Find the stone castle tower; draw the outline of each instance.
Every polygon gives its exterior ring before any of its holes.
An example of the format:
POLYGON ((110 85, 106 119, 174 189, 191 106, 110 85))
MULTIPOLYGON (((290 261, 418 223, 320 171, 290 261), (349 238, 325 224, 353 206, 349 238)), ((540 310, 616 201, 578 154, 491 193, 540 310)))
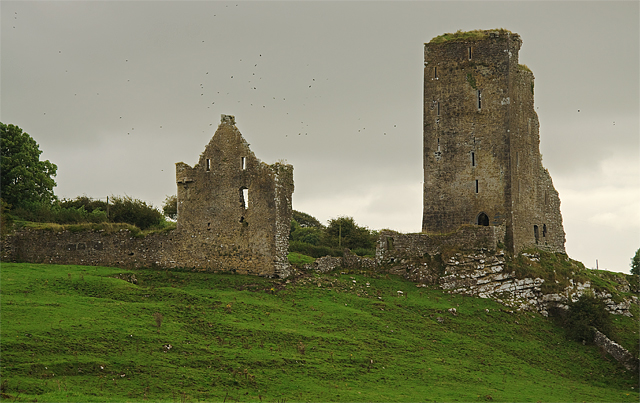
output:
POLYGON ((564 252, 565 237, 560 210, 560 199, 547 170, 542 166, 539 148, 539 123, 534 107, 534 76, 526 66, 518 64, 518 52, 522 42, 519 35, 504 30, 463 32, 441 35, 425 45, 424 84, 424 201, 422 231, 428 233, 449 233, 464 224, 504 227, 506 248, 514 253, 532 247, 557 252, 564 252))

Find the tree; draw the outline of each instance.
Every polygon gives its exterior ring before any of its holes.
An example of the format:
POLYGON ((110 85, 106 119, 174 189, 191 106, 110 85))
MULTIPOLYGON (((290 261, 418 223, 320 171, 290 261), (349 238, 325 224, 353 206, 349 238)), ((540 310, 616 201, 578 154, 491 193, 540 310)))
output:
POLYGON ((634 256, 631 260, 631 274, 640 275, 640 247, 636 252, 634 256))
POLYGON ((174 220, 178 219, 177 218, 177 198, 176 194, 171 196, 166 196, 165 200, 162 207, 164 215, 174 220))
POLYGON ((369 249, 375 249, 375 242, 378 234, 365 227, 361 227, 357 225, 352 217, 340 217, 329 220, 329 224, 326 229, 325 235, 326 239, 324 240, 325 244, 335 247, 346 247, 353 250, 358 248, 369 249))
POLYGON ((40 157, 41 152, 36 142, 29 134, 25 133, 18 127, 12 124, 6 125, 0 122, 1 146, 1 157, 0 170, 1 174, 0 193, 2 199, 14 208, 27 206, 34 203, 49 204, 56 198, 53 191, 57 183, 52 179, 56 176, 57 166, 47 160, 41 162, 40 157))
POLYGON ((324 229, 325 227, 314 217, 306 213, 294 210, 292 212, 292 220, 294 220, 298 223, 301 228, 310 228, 324 229))

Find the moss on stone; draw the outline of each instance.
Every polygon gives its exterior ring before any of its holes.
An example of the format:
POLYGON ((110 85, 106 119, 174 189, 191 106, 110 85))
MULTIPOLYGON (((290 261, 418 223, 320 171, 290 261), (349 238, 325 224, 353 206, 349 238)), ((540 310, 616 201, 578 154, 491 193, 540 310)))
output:
POLYGON ((441 43, 458 41, 467 42, 478 41, 488 38, 490 33, 494 32, 501 36, 504 34, 512 34, 512 32, 508 30, 500 28, 502 29, 488 30, 477 30, 465 31, 459 30, 454 33, 447 33, 438 36, 432 39, 428 44, 441 44, 441 43))

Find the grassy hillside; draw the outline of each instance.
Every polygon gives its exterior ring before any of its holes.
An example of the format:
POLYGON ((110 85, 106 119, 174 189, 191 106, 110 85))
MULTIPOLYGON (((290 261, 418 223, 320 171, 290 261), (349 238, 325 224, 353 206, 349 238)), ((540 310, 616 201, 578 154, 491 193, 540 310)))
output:
MULTIPOLYGON (((368 274, 316 274, 285 282, 254 277, 182 271, 124 270, 115 268, 4 263, 1 268, 2 340, 2 397, 8 401, 169 401, 173 402, 230 401, 639 401, 637 374, 630 373, 595 347, 569 341, 550 320, 533 313, 513 313, 493 301, 442 293, 436 289, 422 288, 398 278, 368 274)), ((616 330, 637 344, 638 323, 636 318, 615 317, 616 330)))

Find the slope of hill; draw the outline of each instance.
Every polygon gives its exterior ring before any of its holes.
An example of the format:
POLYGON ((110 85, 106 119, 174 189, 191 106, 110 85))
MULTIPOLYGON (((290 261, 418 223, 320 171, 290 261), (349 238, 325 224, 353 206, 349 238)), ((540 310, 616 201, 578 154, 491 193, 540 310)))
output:
MULTIPOLYGON (((7 400, 49 402, 72 401, 422 401, 638 401, 638 377, 595 347, 570 341, 552 321, 537 314, 512 311, 490 300, 450 294, 435 288, 416 288, 415 284, 396 277, 372 273, 346 273, 310 274, 285 281, 246 276, 185 271, 127 270, 113 268, 4 263, 1 270, 2 292, 2 397, 7 400)), ((614 316, 614 326, 623 343, 638 343, 638 310, 634 307, 634 318, 614 316)))

